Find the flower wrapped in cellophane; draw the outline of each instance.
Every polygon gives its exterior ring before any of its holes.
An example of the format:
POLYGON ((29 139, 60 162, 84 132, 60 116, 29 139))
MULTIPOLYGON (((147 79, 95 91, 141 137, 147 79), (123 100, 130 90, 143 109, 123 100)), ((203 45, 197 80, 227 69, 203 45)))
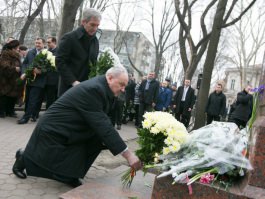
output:
POLYGON ((220 122, 212 122, 214 123, 193 131, 189 135, 188 141, 180 150, 175 153, 168 153, 168 154, 159 156, 161 163, 147 166, 148 167, 162 168, 163 172, 157 178, 172 175, 174 182, 182 183, 186 183, 189 185, 197 180, 203 183, 209 183, 217 178, 225 175, 227 178, 231 178, 243 176, 246 170, 251 170, 252 167, 249 161, 246 157, 246 150, 248 142, 248 134, 245 128, 240 131, 234 123, 220 122))
POLYGON ((40 70, 42 75, 48 72, 55 71, 56 71, 55 62, 55 57, 51 52, 46 49, 44 49, 37 55, 36 56, 33 61, 30 65, 25 71, 26 77, 26 79, 28 83, 32 83, 35 79, 37 74, 34 72, 34 68, 36 68, 40 70))

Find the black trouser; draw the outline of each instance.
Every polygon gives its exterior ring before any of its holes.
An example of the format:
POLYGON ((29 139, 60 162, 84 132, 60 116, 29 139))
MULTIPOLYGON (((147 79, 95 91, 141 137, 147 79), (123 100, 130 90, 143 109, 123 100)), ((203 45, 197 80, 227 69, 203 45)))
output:
POLYGON ((8 97, 8 100, 6 110, 7 115, 11 116, 11 115, 15 113, 15 105, 16 103, 18 98, 16 97, 8 97))
POLYGON ((139 104, 135 104, 134 106, 135 112, 135 125, 138 126, 140 124, 139 119, 139 104))
POLYGON ((139 124, 141 125, 143 120, 143 116, 145 112, 149 112, 153 111, 153 109, 152 104, 140 103, 139 108, 139 124))
POLYGON ((38 114, 40 110, 40 106, 42 102, 43 99, 44 89, 39 87, 27 86, 26 91, 26 100, 25 109, 25 113, 23 117, 24 118, 27 120, 31 117, 36 117, 38 114))
POLYGON ((207 125, 212 123, 212 121, 220 121, 220 116, 216 116, 208 114, 207 115, 207 125))
POLYGON ((4 96, 0 96, 0 114, 3 118, 6 114, 6 110, 7 96, 3 95, 4 96))
POLYGON ((175 114, 175 118, 182 123, 183 123, 186 128, 189 126, 190 118, 190 113, 185 114, 184 112, 183 114, 184 110, 184 103, 186 102, 181 102, 180 105, 179 111, 175 114))
POLYGON ((46 109, 48 109, 53 103, 54 102, 55 102, 57 98, 58 88, 57 90, 57 85, 46 85, 45 87, 46 103, 46 109))
POLYGON ((14 111, 15 104, 17 100, 17 97, 12 97, 4 95, 2 96, 0 96, 0 114, 3 115, 8 115, 6 116, 14 114, 15 110, 14 111))
POLYGON ((116 125, 120 125, 122 124, 122 120, 123 112, 124 101, 117 100, 115 103, 115 105, 112 111, 111 116, 111 120, 113 125, 118 124, 116 125))
POLYGON ((126 100, 125 104, 124 115, 124 119, 125 123, 127 123, 127 119, 130 121, 132 121, 134 117, 134 113, 131 112, 131 110, 133 107, 133 100, 129 100, 131 99, 127 100, 126 100))

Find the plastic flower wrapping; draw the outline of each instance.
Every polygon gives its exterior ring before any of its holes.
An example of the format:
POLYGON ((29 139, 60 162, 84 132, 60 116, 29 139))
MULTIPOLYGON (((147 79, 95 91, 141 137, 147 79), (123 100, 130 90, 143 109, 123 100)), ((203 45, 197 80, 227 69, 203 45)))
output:
POLYGON ((114 66, 123 66, 120 62, 120 60, 118 56, 110 47, 106 47, 101 53, 97 61, 94 63, 89 62, 88 64, 89 70, 90 71, 88 76, 88 80, 89 79, 98 75, 102 75, 105 74, 108 69, 114 66))
POLYGON ((55 62, 55 57, 51 52, 46 49, 44 49, 37 55, 36 56, 31 64, 26 70, 25 72, 27 81, 28 83, 32 83, 35 79, 37 74, 35 74, 34 69, 35 68, 40 69, 42 74, 53 71, 56 71, 55 62))
POLYGON ((246 170, 251 170, 252 167, 249 161, 245 156, 246 155, 245 151, 248 143, 248 134, 245 128, 239 131, 235 123, 221 122, 213 122, 213 123, 191 132, 188 137, 187 142, 183 145, 179 151, 160 155, 159 159, 161 163, 146 166, 149 168, 160 168, 162 171, 158 178, 170 175, 173 177, 173 181, 179 183, 186 183, 189 185, 198 180, 202 183, 209 183, 214 180, 223 175, 230 177, 238 177, 243 176, 246 170))

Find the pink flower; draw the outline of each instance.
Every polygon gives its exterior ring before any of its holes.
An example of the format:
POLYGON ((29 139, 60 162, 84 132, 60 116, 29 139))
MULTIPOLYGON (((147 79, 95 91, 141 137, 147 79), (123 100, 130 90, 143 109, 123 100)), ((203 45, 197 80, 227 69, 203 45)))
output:
POLYGON ((211 173, 206 173, 208 174, 203 174, 205 175, 201 176, 200 181, 200 183, 209 184, 212 180, 213 182, 214 176, 214 175, 209 174, 211 173))

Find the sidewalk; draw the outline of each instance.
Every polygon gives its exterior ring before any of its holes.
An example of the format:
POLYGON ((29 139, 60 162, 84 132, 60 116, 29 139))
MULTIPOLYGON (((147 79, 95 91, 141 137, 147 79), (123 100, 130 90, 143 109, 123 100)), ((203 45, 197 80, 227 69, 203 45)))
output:
MULTIPOLYGON (((0 118, 0 199, 52 199, 59 198, 60 195, 72 189, 72 188, 62 183, 42 178, 29 177, 25 180, 17 178, 12 172, 12 166, 15 160, 15 153, 17 149, 24 148, 36 124, 36 123, 28 121, 30 122, 28 124, 20 125, 16 124, 17 118, 11 118, 8 117, 4 118, 0 118)), ((84 180, 86 182, 92 182, 96 178, 105 177, 109 175, 111 170, 116 168, 127 163, 120 155, 114 157, 109 151, 103 151, 92 166, 84 180)), ((122 125, 122 129, 119 131, 121 136, 132 150, 137 149, 136 139, 137 137, 136 130, 132 122, 126 125, 122 125)), ((24 112, 18 111, 18 119, 22 116, 24 112)), ((40 116, 45 112, 41 112, 40 116)))

